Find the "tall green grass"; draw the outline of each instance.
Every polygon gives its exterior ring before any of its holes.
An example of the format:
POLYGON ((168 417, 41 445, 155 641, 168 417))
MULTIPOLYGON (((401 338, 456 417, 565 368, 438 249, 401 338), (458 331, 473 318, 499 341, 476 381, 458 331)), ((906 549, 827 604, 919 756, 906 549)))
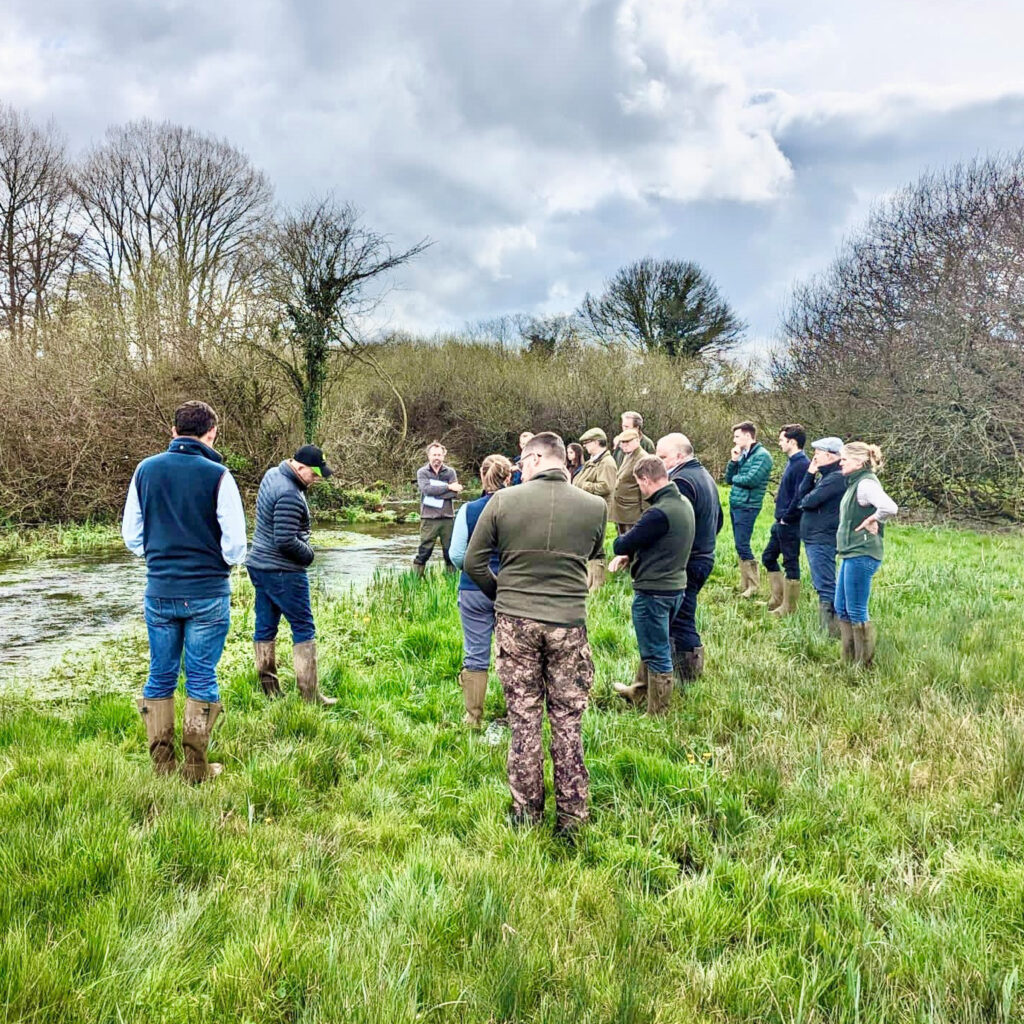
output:
MULTIPOLYGON (((611 684, 630 675, 634 656, 628 582, 617 578, 592 600, 589 625, 598 673, 583 732, 592 779, 592 823, 575 849, 555 841, 549 827, 518 831, 506 825, 505 743, 464 732, 456 678, 461 651, 454 578, 394 576, 344 600, 316 597, 324 687, 341 701, 327 712, 303 705, 294 694, 287 641, 280 644, 288 699, 270 704, 260 695, 250 663, 252 592, 240 586, 222 674, 226 711, 211 751, 228 769, 216 782, 197 788, 151 774, 140 720, 129 696, 145 676, 145 647, 127 639, 80 663, 80 673, 108 686, 108 695, 44 706, 8 698, 0 708, 0 1003, 5 1021, 417 1022, 1012 1021, 1024 1019, 1019 965, 1024 961, 1024 662, 1022 538, 906 527, 892 529, 872 600, 880 647, 871 673, 839 665, 836 644, 817 633, 816 603, 805 593, 798 616, 770 622, 763 607, 731 597, 737 577, 726 537, 700 615, 709 662, 706 674, 658 721, 620 707, 611 684)), ((486 716, 501 716, 504 702, 493 676, 486 716)))

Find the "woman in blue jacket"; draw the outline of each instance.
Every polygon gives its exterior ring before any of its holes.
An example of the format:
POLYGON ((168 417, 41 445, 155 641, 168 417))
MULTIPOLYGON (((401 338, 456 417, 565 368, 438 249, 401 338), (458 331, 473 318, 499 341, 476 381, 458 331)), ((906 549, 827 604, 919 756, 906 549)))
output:
MULTIPOLYGON (((464 636, 464 657, 460 681, 466 708, 464 723, 475 729, 481 726, 490 664, 491 644, 495 623, 494 604, 463 571, 460 578, 458 603, 464 636)), ((455 521, 449 555, 453 563, 461 570, 471 536, 481 513, 495 492, 508 485, 513 473, 512 463, 505 456, 494 454, 485 458, 479 471, 484 494, 479 498, 460 507, 455 521)), ((490 569, 497 575, 499 565, 498 553, 494 552, 491 559, 490 569)))

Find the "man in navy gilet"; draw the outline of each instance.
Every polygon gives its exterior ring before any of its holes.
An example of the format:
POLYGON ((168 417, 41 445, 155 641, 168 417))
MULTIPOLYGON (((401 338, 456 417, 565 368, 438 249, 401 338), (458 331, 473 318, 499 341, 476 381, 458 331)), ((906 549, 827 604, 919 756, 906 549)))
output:
POLYGON ((138 706, 145 723, 151 756, 157 773, 170 773, 176 768, 174 695, 184 654, 187 697, 182 729, 183 774, 189 781, 200 782, 219 774, 223 766, 206 761, 210 733, 221 708, 216 673, 230 623, 230 566, 243 563, 246 555, 246 524, 241 498, 236 484, 214 447, 218 421, 215 411, 204 402, 190 401, 175 410, 173 438, 166 452, 143 460, 135 470, 127 495, 121 533, 130 551, 147 559, 147 582, 144 607, 150 650, 150 671, 138 706))

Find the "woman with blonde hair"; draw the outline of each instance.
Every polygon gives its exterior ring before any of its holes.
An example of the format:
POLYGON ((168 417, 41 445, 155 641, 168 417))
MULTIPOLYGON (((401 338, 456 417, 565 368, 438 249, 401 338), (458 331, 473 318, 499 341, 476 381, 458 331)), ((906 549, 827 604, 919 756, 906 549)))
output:
MULTIPOLYGON (((491 644, 495 623, 494 604, 463 570, 460 577, 458 603, 464 636, 464 655, 460 681, 466 708, 464 723, 473 728, 481 727, 490 664, 491 644)), ((480 476, 483 492, 480 498, 462 505, 456 517, 449 554, 454 564, 462 570, 467 547, 480 515, 495 492, 510 484, 514 466, 505 456, 494 454, 486 457, 480 467, 480 476)), ((490 564, 491 569, 496 575, 500 566, 497 552, 493 551, 490 564)))
POLYGON ((884 523, 898 514, 897 506, 884 490, 876 474, 882 467, 882 454, 878 446, 859 442, 849 442, 840 450, 840 471, 846 479, 846 491, 840 506, 840 517, 837 535, 837 554, 841 561, 836 587, 835 608, 841 635, 843 660, 860 663, 866 667, 871 665, 875 648, 875 629, 867 614, 872 579, 883 561, 884 523))

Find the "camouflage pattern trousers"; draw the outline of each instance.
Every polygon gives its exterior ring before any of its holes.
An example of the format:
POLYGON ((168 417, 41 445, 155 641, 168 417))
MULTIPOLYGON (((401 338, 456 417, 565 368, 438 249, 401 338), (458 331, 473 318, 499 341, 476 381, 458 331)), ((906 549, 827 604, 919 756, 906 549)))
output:
POLYGON ((560 627, 500 614, 496 618, 497 655, 496 664, 506 701, 511 737, 507 767, 514 814, 533 821, 542 819, 544 808, 544 755, 542 739, 543 713, 547 709, 551 730, 551 751, 558 826, 569 826, 586 821, 589 777, 583 758, 581 722, 593 681, 594 669, 585 626, 560 627))

